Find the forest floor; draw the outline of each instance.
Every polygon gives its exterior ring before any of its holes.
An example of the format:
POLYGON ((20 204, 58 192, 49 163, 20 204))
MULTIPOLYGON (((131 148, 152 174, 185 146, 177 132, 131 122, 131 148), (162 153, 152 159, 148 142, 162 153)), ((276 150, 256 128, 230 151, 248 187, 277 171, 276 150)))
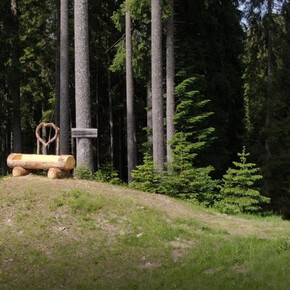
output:
POLYGON ((122 187, 89 181, 69 179, 59 180, 51 180, 44 176, 29 175, 24 177, 5 177, 0 180, 0 289, 238 289, 289 289, 290 281, 290 222, 277 217, 231 216, 162 195, 145 193, 122 187))

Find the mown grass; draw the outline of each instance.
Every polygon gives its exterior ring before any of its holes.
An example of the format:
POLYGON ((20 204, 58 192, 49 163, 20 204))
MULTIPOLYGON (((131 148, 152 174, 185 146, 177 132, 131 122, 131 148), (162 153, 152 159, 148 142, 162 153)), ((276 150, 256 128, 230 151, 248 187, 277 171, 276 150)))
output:
POLYGON ((91 182, 59 181, 51 183, 45 178, 28 177, 21 179, 12 178, 0 181, 0 289, 232 289, 288 289, 290 282, 290 223, 277 218, 233 217, 223 215, 167 198, 158 199, 156 195, 151 195, 91 182))

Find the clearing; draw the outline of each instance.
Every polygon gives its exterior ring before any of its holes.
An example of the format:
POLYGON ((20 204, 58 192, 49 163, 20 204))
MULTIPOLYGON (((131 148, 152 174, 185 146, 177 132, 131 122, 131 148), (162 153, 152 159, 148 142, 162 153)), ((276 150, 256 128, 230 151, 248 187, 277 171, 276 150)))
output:
POLYGON ((150 194, 97 182, 71 179, 53 180, 41 176, 29 175, 24 177, 6 177, 0 180, 0 289, 165 289, 286 289, 290 284, 290 222, 282 220, 278 217, 263 218, 244 216, 230 216, 162 195, 150 194))

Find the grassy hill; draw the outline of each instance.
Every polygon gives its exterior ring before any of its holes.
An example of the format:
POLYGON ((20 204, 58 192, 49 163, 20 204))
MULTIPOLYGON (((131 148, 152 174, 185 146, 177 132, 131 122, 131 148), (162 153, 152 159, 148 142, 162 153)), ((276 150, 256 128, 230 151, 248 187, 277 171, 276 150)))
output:
POLYGON ((121 187, 115 187, 107 184, 69 179, 63 180, 50 180, 44 177, 30 175, 18 178, 8 177, 0 180, 0 289, 289 289, 290 281, 290 222, 284 221, 277 217, 263 218, 242 216, 233 217, 157 194, 148 194, 121 187))

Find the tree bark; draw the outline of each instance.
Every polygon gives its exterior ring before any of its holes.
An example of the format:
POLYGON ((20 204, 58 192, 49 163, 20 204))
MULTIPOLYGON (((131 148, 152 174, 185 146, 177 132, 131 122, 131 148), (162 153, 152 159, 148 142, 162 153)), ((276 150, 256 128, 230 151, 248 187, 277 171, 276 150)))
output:
MULTIPOLYGON (((272 43, 272 39, 271 24, 272 18, 273 0, 269 0, 267 1, 268 7, 268 30, 267 35, 268 57, 267 64, 268 62, 267 73, 267 88, 266 107, 266 111, 265 126, 267 131, 268 131, 270 126, 271 120, 271 111, 272 101, 271 94, 272 96, 273 78, 273 58, 272 43)), ((270 137, 266 136, 265 144, 266 156, 266 160, 269 160, 271 157, 271 150, 268 139, 270 137)))
POLYGON ((166 122, 167 128, 166 126, 167 132, 167 160, 168 164, 172 164, 172 149, 170 143, 171 142, 175 132, 173 117, 174 119, 175 109, 174 84, 175 69, 174 48, 174 4, 173 0, 168 0, 168 2, 172 8, 172 14, 169 18, 166 27, 166 98, 167 96, 166 103, 166 122))
POLYGON ((69 35, 68 26, 68 0, 61 0, 60 23, 60 113, 60 154, 69 154, 70 125, 69 118, 69 46, 68 33, 69 35))
POLYGON ((109 150, 110 162, 113 167, 114 164, 114 137, 113 133, 114 131, 114 127, 113 112, 112 87, 111 72, 109 68, 111 62, 110 59, 109 55, 108 54, 107 67, 108 67, 107 72, 108 85, 107 92, 108 90, 109 109, 109 145, 110 143, 109 150))
POLYGON ((12 144, 13 152, 18 153, 22 152, 21 126, 21 122, 20 99, 20 73, 19 66, 20 68, 19 57, 19 51, 20 47, 19 38, 19 28, 18 9, 17 5, 16 0, 11 0, 11 10, 13 17, 13 23, 12 46, 12 76, 10 82, 11 91, 12 99, 12 137, 13 135, 12 144))
POLYGON ((126 9, 126 33, 125 31, 126 37, 126 97, 127 119, 127 156, 128 178, 128 183, 131 183, 133 180, 131 173, 136 168, 137 162, 137 154, 135 122, 134 105, 134 88, 133 79, 132 56, 132 47, 131 24, 131 20, 129 8, 128 6, 126 9))
MULTIPOLYGON (((75 34, 75 86, 76 108, 76 127, 81 128, 91 128, 91 114, 90 91, 90 84, 89 77, 90 79, 89 66, 89 47, 88 24, 88 0, 75 0, 75 7, 74 14, 75 24, 74 28, 75 34)), ((92 143, 90 138, 77 138, 77 166, 85 165, 92 171, 94 170, 93 161, 92 143)))
POLYGON ((147 86, 146 99, 147 97, 146 103, 147 101, 147 126, 148 130, 147 135, 147 141, 152 147, 153 142, 152 133, 152 126, 153 128, 152 121, 152 93, 151 80, 149 80, 147 86))
POLYGON ((164 158, 165 154, 164 137, 164 119, 163 106, 162 83, 162 25, 161 4, 161 0, 152 0, 151 5, 151 31, 152 35, 151 46, 151 51, 152 81, 152 110, 153 132, 153 160, 156 164, 158 170, 164 170, 164 158))
POLYGON ((55 70, 55 103, 54 107, 55 121, 56 126, 60 127, 60 1, 58 0, 57 2, 56 21, 56 35, 57 49, 56 53, 55 70))

